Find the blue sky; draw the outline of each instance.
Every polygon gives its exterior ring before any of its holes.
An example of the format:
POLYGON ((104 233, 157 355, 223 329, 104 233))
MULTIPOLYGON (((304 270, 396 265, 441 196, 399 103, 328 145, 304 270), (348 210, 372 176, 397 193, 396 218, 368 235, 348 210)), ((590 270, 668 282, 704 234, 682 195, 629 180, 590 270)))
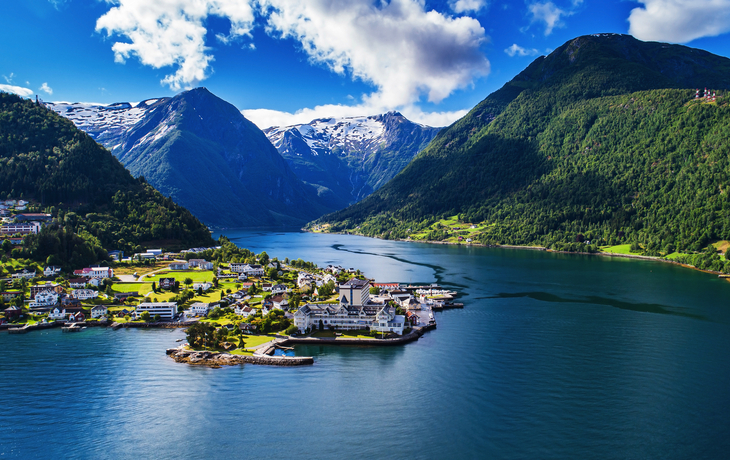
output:
POLYGON ((639 39, 680 43, 730 57, 730 0, 661 0, 623 1, 563 0, 521 0, 510 2, 477 0, 24 0, 4 2, 0 19, 0 89, 52 101, 112 103, 170 96, 189 87, 204 86, 234 105, 261 127, 306 122, 318 117, 368 115, 396 109, 415 121, 437 126, 453 122, 528 65, 537 56, 548 53, 575 36, 601 32, 630 33, 639 39))

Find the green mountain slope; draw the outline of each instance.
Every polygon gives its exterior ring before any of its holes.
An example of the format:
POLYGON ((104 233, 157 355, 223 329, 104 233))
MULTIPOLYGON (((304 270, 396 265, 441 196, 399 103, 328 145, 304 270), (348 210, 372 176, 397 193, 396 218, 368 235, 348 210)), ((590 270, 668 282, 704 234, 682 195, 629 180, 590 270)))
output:
POLYGON ((602 243, 639 241, 652 248, 672 244, 680 248, 699 248, 710 240, 730 238, 726 188, 730 181, 727 128, 729 106, 722 96, 716 103, 693 102, 695 90, 666 88, 730 88, 730 59, 682 46, 641 42, 626 35, 581 36, 563 45, 548 57, 540 58, 502 88, 485 99, 465 117, 443 131, 404 171, 370 197, 347 209, 323 217, 318 223, 330 223, 333 230, 354 229, 369 236, 402 237, 427 228, 440 217, 458 215, 465 221, 487 223, 477 238, 486 243, 537 244, 556 247, 585 238, 602 243))
MULTIPOLYGON (((208 230, 188 211, 162 195, 142 179, 134 179, 118 160, 68 120, 41 106, 13 95, 0 92, 0 198, 22 198, 38 202, 41 207, 57 212, 62 222, 56 233, 45 233, 29 242, 29 246, 47 256, 58 252, 64 263, 74 259, 74 250, 117 249, 133 251, 141 244, 173 246, 208 246, 214 244, 208 230), (85 248, 74 246, 72 232, 82 235, 90 244, 85 248)), ((100 251, 95 254, 78 254, 74 263, 82 263, 105 256, 100 251)))

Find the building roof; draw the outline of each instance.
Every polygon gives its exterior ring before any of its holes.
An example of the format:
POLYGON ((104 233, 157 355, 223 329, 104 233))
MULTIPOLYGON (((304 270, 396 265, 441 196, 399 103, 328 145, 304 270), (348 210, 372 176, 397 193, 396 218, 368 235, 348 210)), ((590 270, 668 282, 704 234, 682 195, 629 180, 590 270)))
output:
POLYGON ((361 289, 366 286, 370 282, 367 280, 363 280, 356 278, 351 278, 351 279, 344 283, 339 286, 349 288, 351 287, 357 289, 361 289))

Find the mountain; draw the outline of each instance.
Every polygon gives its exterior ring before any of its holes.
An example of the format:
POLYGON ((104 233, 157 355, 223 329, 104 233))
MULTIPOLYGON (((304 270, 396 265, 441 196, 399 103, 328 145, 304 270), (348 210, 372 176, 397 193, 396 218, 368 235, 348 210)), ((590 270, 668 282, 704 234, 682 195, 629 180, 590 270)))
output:
POLYGON ((122 103, 104 107, 78 104, 48 104, 52 108, 70 119, 104 145, 136 176, 142 176, 162 193, 188 209, 209 225, 229 227, 250 227, 300 225, 333 209, 322 203, 314 188, 301 182, 263 133, 234 107, 203 88, 197 88, 169 98, 153 99, 136 104, 122 103))
POLYGON ((333 208, 339 209, 358 201, 372 193, 390 180, 408 164, 419 151, 426 147, 440 129, 413 123, 396 111, 377 116, 318 119, 306 124, 269 128, 263 131, 301 180, 316 187, 322 197, 328 201, 333 208))
POLYGON ((57 255, 64 264, 81 265, 105 258, 101 248, 122 250, 129 252, 140 250, 144 246, 188 247, 213 245, 213 241, 207 228, 188 211, 164 196, 143 180, 133 178, 120 162, 89 136, 75 127, 73 123, 40 105, 13 95, 0 92, 0 199, 21 198, 39 203, 39 207, 55 214, 60 224, 45 227, 39 236, 28 237, 25 249, 42 260, 51 255, 57 255))
POLYGON ((640 243, 646 248, 698 249, 713 239, 730 239, 730 204, 726 190, 730 181, 730 141, 727 127, 730 111, 724 91, 716 101, 694 100, 695 88, 730 89, 730 59, 683 46, 639 41, 627 35, 601 34, 572 39, 547 56, 538 58, 511 81, 485 99, 460 120, 444 130, 394 179, 360 203, 321 218, 317 224, 328 224, 332 231, 346 230, 388 238, 419 237, 443 238, 452 230, 438 225, 439 218, 457 215, 464 222, 481 223, 476 239, 485 243, 536 244, 558 248, 577 241, 591 240, 600 244, 640 243))

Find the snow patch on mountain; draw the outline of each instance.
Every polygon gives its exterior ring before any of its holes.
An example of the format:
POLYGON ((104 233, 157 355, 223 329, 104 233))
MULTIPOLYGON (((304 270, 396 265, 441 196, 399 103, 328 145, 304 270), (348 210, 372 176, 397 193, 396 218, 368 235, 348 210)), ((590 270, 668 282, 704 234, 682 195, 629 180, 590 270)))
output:
POLYGON ((138 123, 148 113, 155 110, 158 106, 169 98, 155 98, 133 103, 123 102, 106 105, 79 103, 57 102, 45 102, 46 106, 60 115, 71 120, 76 126, 104 145, 108 145, 109 141, 118 137, 138 123))
POLYGON ((352 151, 371 152, 377 151, 386 133, 385 116, 392 114, 362 117, 330 118, 318 119, 306 124, 269 128, 263 131, 275 147, 282 153, 290 153, 298 155, 302 155, 301 151, 293 152, 288 152, 285 141, 289 135, 300 139, 308 145, 310 154, 314 156, 322 154, 334 153, 335 149, 352 151))

